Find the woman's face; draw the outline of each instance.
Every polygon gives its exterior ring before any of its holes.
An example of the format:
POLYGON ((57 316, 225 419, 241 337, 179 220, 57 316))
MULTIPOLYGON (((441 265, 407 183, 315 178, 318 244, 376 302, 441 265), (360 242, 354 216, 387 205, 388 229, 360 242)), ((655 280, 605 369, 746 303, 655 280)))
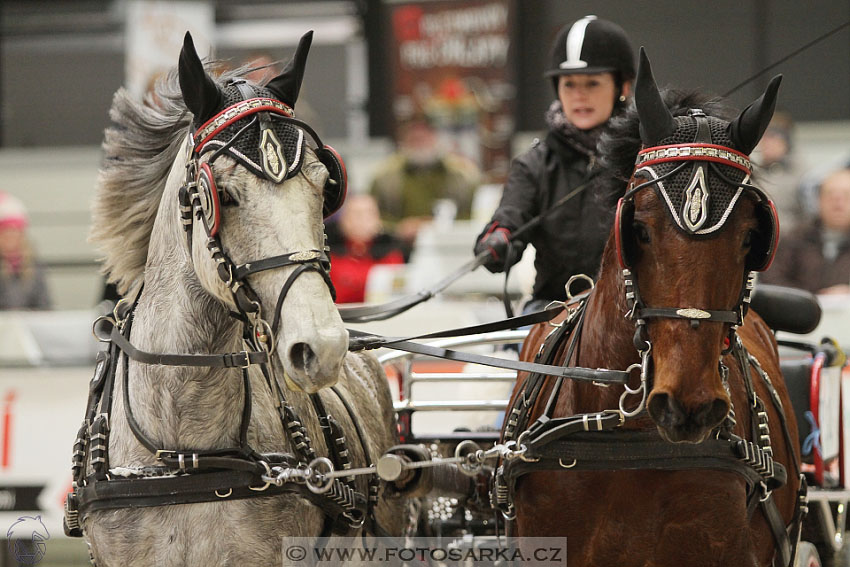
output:
POLYGON ((621 95, 617 91, 613 73, 601 73, 599 74, 576 74, 560 75, 558 83, 558 95, 568 121, 580 130, 589 130, 606 122, 610 117, 613 111, 615 100, 621 95))

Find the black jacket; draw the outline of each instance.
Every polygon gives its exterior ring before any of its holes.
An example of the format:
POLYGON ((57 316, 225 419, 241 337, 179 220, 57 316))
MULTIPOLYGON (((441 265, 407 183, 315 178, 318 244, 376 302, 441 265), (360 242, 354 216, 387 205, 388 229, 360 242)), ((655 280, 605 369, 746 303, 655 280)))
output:
MULTIPOLYGON (((566 299, 565 284, 572 275, 585 274, 595 279, 613 219, 613 207, 595 191, 596 183, 591 183, 586 189, 546 216, 538 226, 520 238, 523 249, 529 242, 537 249, 535 267, 537 272, 533 290, 533 299, 560 300, 566 299)), ((591 161, 595 166, 596 158, 576 149, 561 132, 550 131, 543 141, 535 143, 530 150, 513 160, 500 204, 491 220, 513 232, 537 215, 550 210, 557 201, 586 181, 591 161)), ((582 286, 576 284, 572 291, 582 290, 582 286)), ((598 181, 603 175, 594 174, 594 181, 598 181)))

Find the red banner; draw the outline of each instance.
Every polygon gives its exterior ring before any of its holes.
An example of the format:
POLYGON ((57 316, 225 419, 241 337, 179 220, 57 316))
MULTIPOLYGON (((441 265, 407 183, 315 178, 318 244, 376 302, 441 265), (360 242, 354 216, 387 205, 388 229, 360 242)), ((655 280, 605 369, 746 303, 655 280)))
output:
POLYGON ((426 2, 399 2, 390 5, 392 36, 391 54, 393 69, 393 113, 397 131, 406 122, 417 117, 424 117, 436 128, 441 141, 448 148, 469 158, 479 165, 489 181, 503 182, 507 174, 510 157, 510 141, 514 130, 513 103, 515 96, 512 60, 510 24, 514 8, 514 0, 434 0, 426 2))

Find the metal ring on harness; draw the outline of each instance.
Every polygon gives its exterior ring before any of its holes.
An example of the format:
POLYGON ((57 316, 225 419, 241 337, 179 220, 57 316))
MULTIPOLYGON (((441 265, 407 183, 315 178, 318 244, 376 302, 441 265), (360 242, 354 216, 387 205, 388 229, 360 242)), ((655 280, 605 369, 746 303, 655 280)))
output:
POLYGON ((468 439, 460 442, 456 447, 454 456, 458 459, 464 459, 458 463, 458 468, 460 472, 467 476, 474 477, 483 469, 483 460, 480 458, 483 453, 477 443, 468 439))
POLYGON ((334 467, 332 462, 326 457, 318 457, 308 464, 308 473, 306 476, 305 482, 308 489, 315 494, 323 494, 331 490, 334 482, 334 478, 328 475, 334 472, 334 467), (328 469, 324 473, 319 470, 320 464, 328 469), (321 484, 322 479, 326 480, 325 484, 321 484))
POLYGON ((531 458, 524 456, 528 449, 528 447, 523 444, 524 439, 530 435, 530 430, 526 430, 521 433, 517 439, 516 444, 520 448, 511 455, 506 455, 506 458, 509 460, 515 457, 519 458, 523 461, 532 463, 540 461, 540 458, 531 458))
MULTIPOLYGON (((264 491, 269 488, 272 483, 268 481, 265 481, 265 485, 261 487, 254 487, 249 485, 248 488, 253 491, 259 492, 264 491)), ((259 461, 259 463, 263 465, 266 470, 266 474, 260 477, 262 479, 271 477, 272 472, 270 467, 268 463, 264 461, 259 461)))
POLYGON ((116 326, 116 322, 111 316, 107 315, 103 315, 94 320, 92 327, 92 334, 96 340, 103 343, 107 343, 111 342, 111 330, 103 336, 99 335, 97 331, 99 326, 101 322, 107 321, 111 324, 113 328, 116 326))
POLYGON ((593 279, 585 274, 575 274, 569 278, 565 286, 565 291, 568 299, 572 300, 574 297, 571 291, 571 286, 573 282, 580 280, 584 280, 588 282, 591 290, 595 287, 595 283, 593 279))

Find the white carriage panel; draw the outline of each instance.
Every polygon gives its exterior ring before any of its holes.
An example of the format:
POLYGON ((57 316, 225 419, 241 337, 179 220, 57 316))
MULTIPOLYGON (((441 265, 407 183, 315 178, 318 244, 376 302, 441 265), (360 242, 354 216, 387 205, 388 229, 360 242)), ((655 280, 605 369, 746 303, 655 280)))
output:
POLYGON ((52 539, 64 537, 62 521, 65 496, 71 487, 71 457, 72 447, 83 416, 92 368, 3 368, 0 372, 0 478, 0 527, 3 533, 23 516, 40 516, 52 539))
POLYGON ((825 461, 838 456, 839 450, 840 423, 839 419, 840 405, 840 367, 825 367, 821 370, 819 394, 819 414, 818 418, 820 431, 821 454, 825 461))

